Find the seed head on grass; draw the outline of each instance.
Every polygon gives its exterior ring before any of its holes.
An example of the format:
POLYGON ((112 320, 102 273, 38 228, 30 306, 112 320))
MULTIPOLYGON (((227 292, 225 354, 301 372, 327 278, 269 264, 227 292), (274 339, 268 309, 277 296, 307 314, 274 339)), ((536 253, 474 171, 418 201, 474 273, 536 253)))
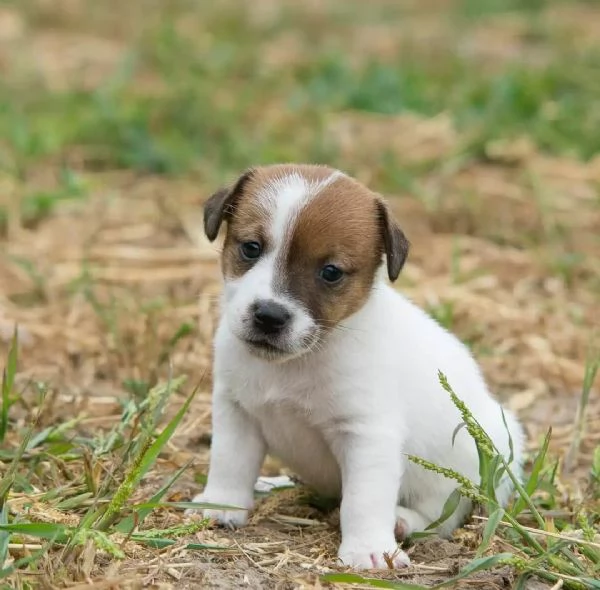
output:
POLYGON ((582 510, 577 517, 577 523, 581 530, 583 535, 583 538, 588 541, 593 542, 599 535, 594 528, 590 523, 590 520, 586 511, 582 510))
POLYGON ((88 529, 80 529, 75 532, 71 541, 73 545, 85 545, 87 541, 91 541, 94 545, 96 547, 117 559, 125 559, 125 554, 109 536, 100 530, 88 529))
POLYGON ((192 535, 207 528, 207 527, 211 519, 202 519, 202 520, 178 526, 162 529, 147 529, 136 533, 136 539, 145 538, 162 538, 166 537, 171 538, 175 538, 183 536, 192 535))
POLYGON ((147 434, 151 434, 158 424, 169 396, 174 392, 180 389, 187 379, 184 375, 179 377, 171 378, 165 383, 161 383, 151 389, 146 398, 146 419, 142 421, 142 426, 147 434))
POLYGON ((110 526, 116 520, 128 501, 135 491, 137 485, 143 474, 142 468, 143 459, 152 442, 149 438, 134 458, 133 462, 126 474, 125 478, 117 488, 102 517, 96 528, 102 531, 107 530, 110 526))
POLYGON ((461 494, 469 498, 474 501, 479 502, 485 501, 485 497, 481 494, 471 480, 452 469, 442 467, 434 463, 413 455, 407 455, 408 459, 415 464, 419 465, 425 469, 439 474, 449 479, 457 481, 460 485, 461 494))
MULTIPOLYGON (((105 531, 115 522, 125 507, 127 502, 135 492, 136 486, 155 460, 162 447, 167 441, 176 427, 192 399, 194 392, 188 399, 183 407, 157 438, 153 440, 152 433, 158 421, 158 416, 150 412, 151 420, 141 433, 139 440, 135 446, 133 458, 123 480, 115 492, 96 528, 105 531)), ((162 408, 168 395, 184 382, 185 378, 181 377, 164 384, 159 384, 150 392, 148 396, 155 411, 162 408)))
POLYGON ((439 381, 445 391, 449 393, 453 403, 460 412, 464 423, 468 432, 477 444, 478 448, 482 450, 489 459, 498 453, 492 441, 466 405, 452 389, 445 375, 439 370, 438 375, 439 381))

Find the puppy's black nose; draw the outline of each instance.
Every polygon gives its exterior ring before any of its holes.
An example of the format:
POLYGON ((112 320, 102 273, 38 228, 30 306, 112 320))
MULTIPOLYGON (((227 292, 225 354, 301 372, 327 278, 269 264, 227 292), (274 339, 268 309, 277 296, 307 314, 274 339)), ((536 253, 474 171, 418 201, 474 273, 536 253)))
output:
POLYGON ((291 319, 291 315, 287 309, 282 305, 270 300, 259 301, 254 304, 253 317, 253 322, 256 329, 264 334, 272 335, 281 332, 291 319))

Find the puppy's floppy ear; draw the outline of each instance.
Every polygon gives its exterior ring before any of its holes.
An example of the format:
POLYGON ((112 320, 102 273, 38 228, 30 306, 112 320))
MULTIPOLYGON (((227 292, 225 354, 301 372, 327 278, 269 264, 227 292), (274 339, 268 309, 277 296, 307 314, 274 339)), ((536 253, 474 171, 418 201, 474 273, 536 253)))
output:
POLYGON ((215 240, 217 236, 223 220, 232 215, 235 209, 236 201, 241 194, 245 185, 250 179, 254 173, 254 169, 249 169, 241 175, 232 187, 228 188, 223 188, 214 193, 206 202, 204 206, 204 226, 205 234, 211 242, 215 240))
POLYGON ((391 282, 395 281, 398 277, 404 265, 408 255, 410 244, 405 235, 391 214, 386 204, 382 199, 377 199, 377 211, 386 255, 388 275, 391 282))

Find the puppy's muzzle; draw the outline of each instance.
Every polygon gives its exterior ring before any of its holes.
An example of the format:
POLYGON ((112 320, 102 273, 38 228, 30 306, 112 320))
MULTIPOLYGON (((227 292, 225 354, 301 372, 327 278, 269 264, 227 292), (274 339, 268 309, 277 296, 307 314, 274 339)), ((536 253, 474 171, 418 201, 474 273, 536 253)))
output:
POLYGON ((253 328, 256 333, 267 336, 277 336, 288 326, 292 318, 291 314, 283 305, 271 300, 262 300, 254 303, 252 307, 252 318, 253 328))

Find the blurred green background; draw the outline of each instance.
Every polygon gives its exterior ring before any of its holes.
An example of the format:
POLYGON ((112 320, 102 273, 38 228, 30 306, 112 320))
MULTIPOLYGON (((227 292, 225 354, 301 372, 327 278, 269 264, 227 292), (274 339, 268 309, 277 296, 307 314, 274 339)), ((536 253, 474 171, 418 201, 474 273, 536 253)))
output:
MULTIPOLYGON (((600 14, 597 2, 542 0, 306 1, 137 1, 22 0, 0 3, 0 163, 5 173, 23 178, 38 163, 59 159, 66 169, 123 169, 163 174, 200 173, 209 184, 251 164, 287 160, 327 162, 357 174, 366 163, 381 189, 390 189, 452 157, 484 158, 490 141, 527 137, 540 150, 588 159, 600 152, 600 14), (413 114, 425 117, 448 116, 460 138, 451 147, 419 158, 394 157, 390 134, 406 133, 384 126, 362 146, 344 149, 344 127, 333 123, 337 115, 350 112, 359 116, 413 114)), ((78 191, 68 171, 61 180, 64 194, 78 191)))

